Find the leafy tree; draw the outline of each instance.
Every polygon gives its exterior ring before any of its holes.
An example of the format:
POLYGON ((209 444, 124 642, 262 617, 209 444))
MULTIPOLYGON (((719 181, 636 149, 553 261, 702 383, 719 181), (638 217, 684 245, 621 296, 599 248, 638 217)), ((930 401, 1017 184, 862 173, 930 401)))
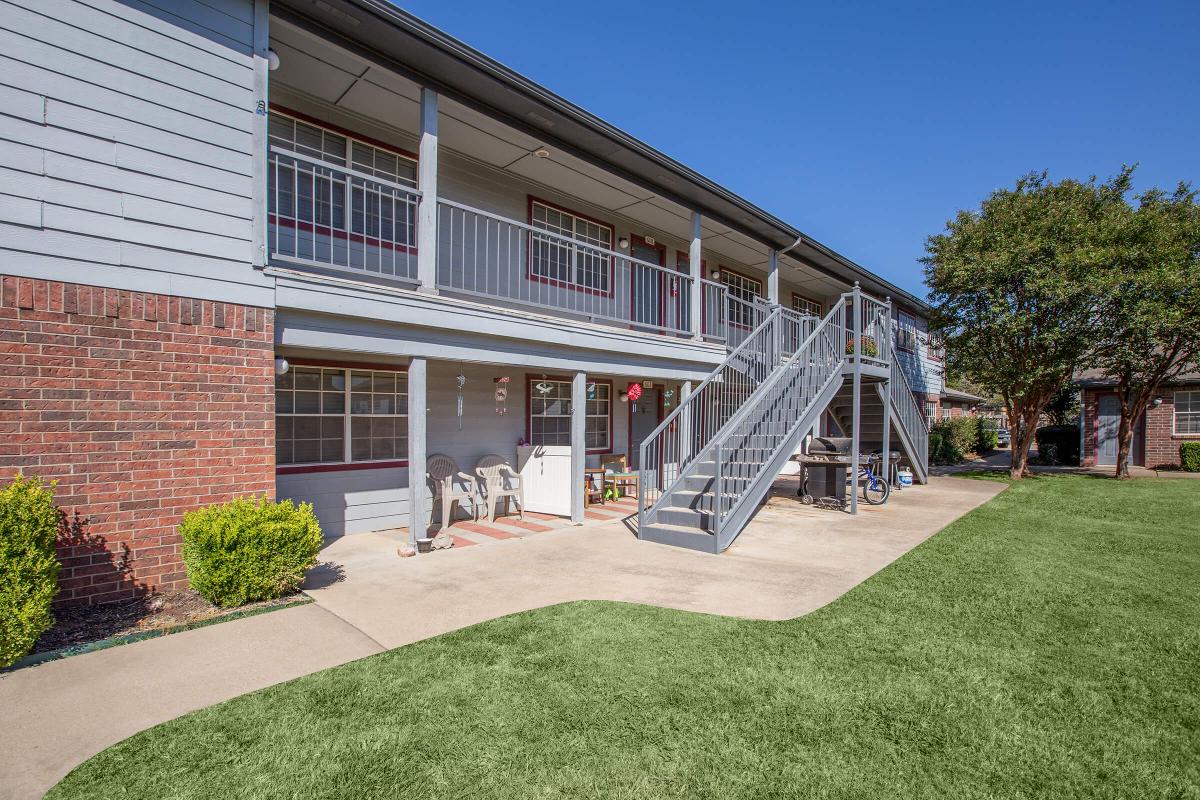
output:
POLYGON ((1121 258, 1110 267, 1104 286, 1103 335, 1091 365, 1116 381, 1120 408, 1116 478, 1128 478, 1133 425, 1163 385, 1200 363, 1200 211, 1195 190, 1181 183, 1171 195, 1156 188, 1141 194, 1126 227, 1121 258))
POLYGON ((1064 426, 1072 424, 1078 420, 1081 409, 1080 396, 1077 390, 1071 387, 1063 387, 1046 405, 1043 412, 1050 418, 1050 424, 1057 426, 1064 426))
POLYGON ((1098 280, 1102 269, 1114 262, 1129 207, 1124 198, 1130 187, 1131 168, 1125 168, 1109 182, 1064 180, 1058 183, 1049 181, 1046 173, 1025 175, 1013 188, 997 190, 985 199, 978 211, 960 211, 943 232, 928 238, 925 276, 935 308, 934 326, 945 336, 950 366, 1001 398, 1013 427, 1010 475, 1016 480, 1026 475, 1028 454, 1041 410, 1061 390, 1095 346, 1101 326, 1098 280))

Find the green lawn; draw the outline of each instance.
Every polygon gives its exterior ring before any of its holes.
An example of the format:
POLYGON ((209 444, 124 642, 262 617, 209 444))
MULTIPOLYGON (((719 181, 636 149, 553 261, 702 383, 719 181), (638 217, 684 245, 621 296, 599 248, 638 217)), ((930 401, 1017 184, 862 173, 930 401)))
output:
MULTIPOLYGON (((575 603, 503 618, 235 699, 136 735, 76 768, 48 798, 513 798, 646 797, 997 798, 1053 797, 1200 798, 1200 483, 1184 480, 1116 481, 1081 477, 1039 477, 1015 485, 824 610, 784 623, 746 621, 612 603, 575 603)), ((138 702, 136 686, 113 703, 138 702)))

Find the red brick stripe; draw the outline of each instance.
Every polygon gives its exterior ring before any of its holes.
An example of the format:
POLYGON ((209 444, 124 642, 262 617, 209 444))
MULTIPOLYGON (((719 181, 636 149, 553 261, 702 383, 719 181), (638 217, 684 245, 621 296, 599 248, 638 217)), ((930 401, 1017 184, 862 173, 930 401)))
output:
POLYGON ((457 526, 469 531, 482 534, 497 539, 506 539, 517 538, 517 534, 497 528, 490 527, 472 522, 459 522, 457 526))
POLYGON ((555 529, 551 527, 510 517, 505 517, 495 519, 495 524, 501 524, 511 526, 532 532, 545 532, 555 529))

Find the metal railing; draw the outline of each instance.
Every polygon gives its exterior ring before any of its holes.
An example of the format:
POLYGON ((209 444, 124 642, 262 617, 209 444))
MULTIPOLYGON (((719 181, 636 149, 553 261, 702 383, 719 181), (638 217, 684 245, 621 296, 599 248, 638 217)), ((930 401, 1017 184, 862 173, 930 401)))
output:
POLYGON ((270 147, 268 162, 268 247, 271 260, 415 282, 416 274, 416 221, 420 192, 413 188, 278 147, 270 147))
MULTIPOLYGON (((891 313, 889 305, 865 294, 861 294, 862 324, 860 330, 861 353, 865 361, 872 361, 884 364, 891 360, 891 332, 890 319, 891 313)), ((847 320, 846 343, 846 355, 854 355, 856 351, 854 344, 854 334, 849 328, 853 327, 853 318, 847 320)))
POLYGON ((889 387, 891 402, 896 413, 896 421, 903 428, 915 451, 915 457, 921 463, 913 465, 920 470, 920 477, 924 478, 928 473, 928 455, 929 429, 925 417, 917 403, 903 369, 898 359, 893 359, 890 366, 889 387))
POLYGON ((753 302, 748 302, 727 294, 726 312, 727 326, 727 340, 729 347, 736 348, 758 328, 771 312, 772 306, 764 300, 756 298, 753 302))
POLYGON ((486 298, 586 319, 621 324, 635 330, 678 335, 691 335, 690 298, 695 283, 690 275, 452 201, 438 199, 437 288, 456 294, 486 298))
POLYGON ((804 340, 792 355, 697 457, 699 462, 712 461, 715 473, 708 502, 701 503, 713 513, 713 528, 719 552, 730 543, 753 512, 759 492, 754 491, 763 480, 772 481, 776 474, 767 466, 777 460, 781 447, 794 436, 797 427, 821 394, 840 376, 845 354, 846 307, 839 302, 804 340))
POLYGON ((641 472, 639 491, 639 525, 656 510, 666 492, 719 431, 755 392, 779 364, 783 309, 777 308, 743 340, 710 375, 677 406, 640 445, 638 465, 641 472))
POLYGON ((728 332, 728 289, 724 284, 706 279, 701 279, 702 294, 701 299, 701 336, 711 341, 726 341, 728 332))

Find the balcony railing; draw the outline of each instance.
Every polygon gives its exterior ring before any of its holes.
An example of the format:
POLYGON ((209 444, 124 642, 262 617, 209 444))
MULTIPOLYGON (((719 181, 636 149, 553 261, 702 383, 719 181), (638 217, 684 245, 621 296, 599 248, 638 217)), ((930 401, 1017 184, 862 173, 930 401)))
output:
MULTIPOLYGON (((705 279, 696 280, 689 274, 449 200, 439 198, 435 286, 447 294, 484 299, 634 330, 674 336, 694 336, 735 347, 766 319, 771 307, 762 299, 747 301, 731 296, 725 284, 705 279), (700 319, 693 323, 692 292, 700 291, 700 319)), ((268 160, 268 244, 270 260, 417 285, 417 219, 422 195, 419 189, 287 149, 272 146, 268 160)))
POLYGON ((691 335, 691 295, 694 283, 689 275, 611 250, 448 200, 438 200, 437 288, 451 293, 501 300, 506 303, 575 316, 583 319, 626 325, 632 329, 666 334, 691 335))
POLYGON ((296 152, 272 147, 268 158, 268 246, 272 260, 404 281, 416 281, 416 233, 417 209, 421 193, 416 189, 344 167, 332 165, 296 152))

